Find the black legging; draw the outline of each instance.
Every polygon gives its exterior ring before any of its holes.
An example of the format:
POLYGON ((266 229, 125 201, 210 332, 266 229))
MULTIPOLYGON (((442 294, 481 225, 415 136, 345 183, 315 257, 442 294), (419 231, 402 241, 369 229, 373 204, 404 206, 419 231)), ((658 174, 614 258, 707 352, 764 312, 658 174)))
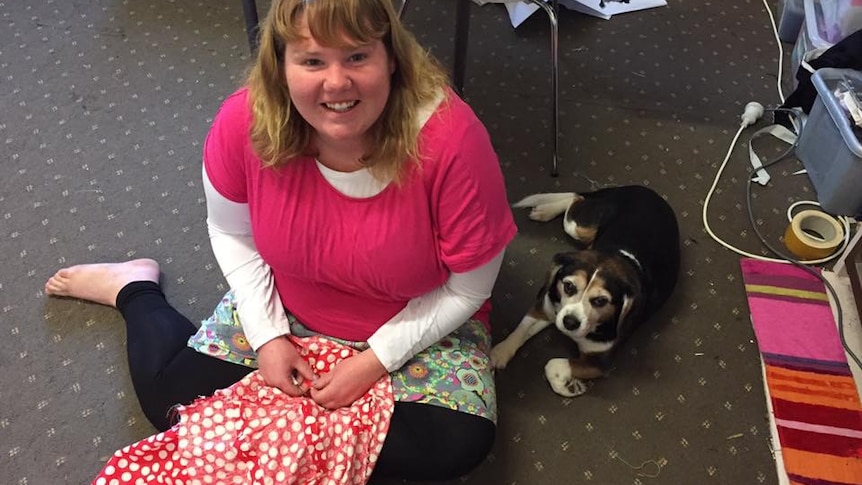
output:
MULTIPOLYGON (((187 404, 200 396, 209 396, 216 390, 231 386, 253 369, 202 354, 187 346, 187 341, 198 329, 168 303, 158 284, 144 281, 130 283, 119 292, 116 303, 126 322, 128 355, 131 378, 143 411, 150 422, 160 431, 168 429, 176 421, 170 411, 176 404, 187 404)), ((446 480, 464 475, 480 463, 489 451, 495 437, 495 425, 485 418, 432 405, 396 402, 390 426, 374 475, 414 480, 446 480)))

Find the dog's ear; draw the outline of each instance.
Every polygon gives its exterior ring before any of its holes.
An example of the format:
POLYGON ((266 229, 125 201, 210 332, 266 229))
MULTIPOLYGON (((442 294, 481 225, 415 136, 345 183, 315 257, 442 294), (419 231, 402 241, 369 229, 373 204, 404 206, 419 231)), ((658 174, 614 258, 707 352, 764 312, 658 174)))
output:
POLYGON ((619 312, 619 316, 617 320, 617 335, 628 335, 630 326, 626 325, 627 317, 630 313, 635 302, 636 297, 627 292, 623 296, 623 302, 619 312))
POLYGON ((547 274, 544 285, 540 290, 537 296, 537 305, 543 305, 545 294, 549 297, 552 302, 557 303, 561 301, 561 296, 557 287, 556 283, 558 279, 557 275, 563 267, 575 264, 576 260, 575 253, 569 252, 555 254, 552 259, 552 265, 547 274))
POLYGON ((537 295, 537 308, 541 308, 544 304, 545 295, 548 295, 553 302, 560 302, 560 296, 555 283, 557 279, 557 274, 562 267, 563 266, 555 262, 551 268, 547 272, 544 284, 540 289, 537 295))
POLYGON ((560 267, 576 263, 575 262, 575 253, 571 252, 565 252, 563 253, 558 253, 553 256, 552 261, 558 271, 560 267))

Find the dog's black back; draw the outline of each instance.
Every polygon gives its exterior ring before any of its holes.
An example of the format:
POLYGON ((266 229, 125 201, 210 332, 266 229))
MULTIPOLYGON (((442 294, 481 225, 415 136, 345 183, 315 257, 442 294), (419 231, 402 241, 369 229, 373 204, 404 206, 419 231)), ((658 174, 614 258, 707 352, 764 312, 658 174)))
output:
POLYGON ((603 189, 580 194, 584 199, 570 207, 565 216, 567 221, 574 221, 580 226, 595 227, 597 232, 590 248, 598 252, 616 257, 623 251, 635 256, 640 264, 640 271, 648 293, 639 311, 641 320, 648 318, 667 300, 676 285, 680 264, 679 230, 677 220, 672 207, 658 194, 645 186, 623 186, 603 189))

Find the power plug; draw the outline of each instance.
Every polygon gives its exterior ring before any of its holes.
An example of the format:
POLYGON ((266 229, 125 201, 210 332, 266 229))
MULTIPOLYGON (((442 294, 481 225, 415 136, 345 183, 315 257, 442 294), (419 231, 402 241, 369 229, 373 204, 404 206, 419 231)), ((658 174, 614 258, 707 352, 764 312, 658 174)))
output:
POLYGON ((764 107, 760 103, 752 101, 748 103, 745 107, 744 113, 741 116, 742 121, 742 125, 746 127, 754 124, 761 118, 765 111, 764 107))

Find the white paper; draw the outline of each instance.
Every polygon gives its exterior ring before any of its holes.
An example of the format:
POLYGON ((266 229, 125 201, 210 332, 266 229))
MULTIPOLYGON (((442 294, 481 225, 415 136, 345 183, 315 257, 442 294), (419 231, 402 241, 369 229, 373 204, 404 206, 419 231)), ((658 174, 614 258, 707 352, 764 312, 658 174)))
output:
MULTIPOLYGON (((601 0, 559 0, 560 5, 577 12, 608 20, 614 15, 656 7, 667 6, 667 2, 663 0, 631 0, 627 3, 623 3, 617 0, 606 0, 604 8, 600 6, 601 0)), ((540 7, 527 0, 520 1, 504 0, 473 0, 480 4, 489 3, 504 3, 509 15, 512 26, 516 28, 537 11, 540 7)))
POLYGON ((525 20, 537 10, 541 7, 532 3, 522 2, 516 2, 514 3, 506 3, 505 6, 509 14, 512 26, 516 28, 525 20))
POLYGON ((589 15, 607 20, 611 19, 611 14, 601 9, 596 9, 586 5, 586 4, 577 0, 560 0, 559 4, 569 9, 584 14, 589 15))
POLYGON ((560 4, 571 8, 570 4, 577 3, 581 4, 586 7, 596 11, 602 12, 610 16, 630 12, 667 5, 666 0, 630 0, 629 3, 623 3, 617 0, 605 0, 605 4, 604 8, 600 7, 600 0, 560 0, 560 4))

